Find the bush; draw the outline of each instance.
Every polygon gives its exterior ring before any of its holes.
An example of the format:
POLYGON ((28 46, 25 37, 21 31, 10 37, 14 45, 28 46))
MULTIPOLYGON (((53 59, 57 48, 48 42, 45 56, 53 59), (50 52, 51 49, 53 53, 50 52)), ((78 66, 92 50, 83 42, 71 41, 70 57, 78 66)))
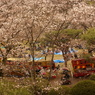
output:
POLYGON ((43 90, 43 91, 42 95, 70 95, 70 88, 65 86, 61 86, 57 87, 49 87, 43 90))
POLYGON ((83 80, 85 81, 81 81, 74 86, 71 90, 71 95, 95 95, 95 82, 94 82, 90 80, 83 80))
POLYGON ((27 87, 21 87, 17 89, 15 89, 15 94, 11 94, 14 95, 31 95, 30 91, 29 93, 29 88, 27 87))
POLYGON ((42 94, 43 90, 43 89, 47 87, 48 81, 44 79, 40 78, 37 78, 35 82, 35 83, 30 86, 30 90, 31 94, 35 93, 33 94, 39 94, 37 93, 42 94))
POLYGON ((54 89, 50 89, 50 92, 49 90, 48 95, 59 95, 59 94, 58 90, 54 89))
POLYGON ((95 74, 93 74, 88 78, 91 80, 95 81, 95 74))
POLYGON ((1 79, 0 82, 0 95, 31 95, 31 93, 29 93, 28 87, 23 87, 17 84, 16 84, 13 82, 3 79, 1 79))
POLYGON ((44 88, 42 92, 42 95, 59 95, 58 89, 57 89, 53 87, 46 87, 48 88, 44 88))
POLYGON ((64 86, 60 86, 58 90, 58 91, 60 94, 58 95, 70 95, 70 87, 64 86))

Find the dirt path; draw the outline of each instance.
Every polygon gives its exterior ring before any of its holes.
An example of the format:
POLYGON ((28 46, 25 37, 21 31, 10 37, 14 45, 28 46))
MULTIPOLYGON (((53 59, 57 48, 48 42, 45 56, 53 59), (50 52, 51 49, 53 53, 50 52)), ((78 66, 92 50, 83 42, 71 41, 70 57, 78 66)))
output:
MULTIPOLYGON (((51 86, 55 86, 53 87, 61 85, 60 82, 61 84, 61 76, 63 75, 59 74, 56 78, 51 80, 51 86)), ((70 87, 74 85, 80 81, 85 80, 84 78, 70 78, 71 84, 70 85, 66 85, 66 86, 70 86, 70 87)))

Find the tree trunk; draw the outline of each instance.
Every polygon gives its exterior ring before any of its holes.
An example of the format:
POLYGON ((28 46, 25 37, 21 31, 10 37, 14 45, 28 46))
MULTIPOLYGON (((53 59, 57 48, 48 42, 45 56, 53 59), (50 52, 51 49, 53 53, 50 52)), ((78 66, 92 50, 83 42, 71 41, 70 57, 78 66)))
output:
POLYGON ((54 47, 52 45, 52 56, 50 66, 49 79, 50 82, 52 70, 53 69, 53 65, 54 61, 53 63, 54 55, 54 47))
POLYGON ((48 54, 46 52, 45 57, 45 62, 47 58, 47 56, 48 54))
POLYGON ((65 63, 65 67, 67 67, 67 58, 66 53, 65 55, 63 50, 62 52, 63 58, 65 62, 64 65, 65 63))
POLYGON ((35 65, 34 54, 34 44, 33 46, 29 46, 31 47, 31 52, 30 50, 32 57, 32 65, 31 63, 32 68, 31 73, 31 77, 33 77, 33 81, 35 81, 36 75, 35 65))
POLYGON ((67 58, 64 57, 65 63, 64 62, 66 68, 67 66, 67 58))
POLYGON ((7 57, 3 57, 2 64, 4 64, 5 65, 7 61, 7 57))
POLYGON ((33 64, 32 69, 33 74, 32 78, 33 76, 33 78, 35 82, 36 76, 36 72, 35 65, 34 56, 33 58, 33 62, 32 60, 33 64))

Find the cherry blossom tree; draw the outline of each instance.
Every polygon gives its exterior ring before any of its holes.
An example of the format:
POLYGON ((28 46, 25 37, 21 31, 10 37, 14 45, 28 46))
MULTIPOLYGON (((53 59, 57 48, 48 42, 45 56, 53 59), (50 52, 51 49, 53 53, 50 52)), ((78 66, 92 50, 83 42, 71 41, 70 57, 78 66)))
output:
POLYGON ((18 18, 18 14, 19 12, 16 7, 17 7, 16 4, 17 4, 16 1, 12 0, 0 0, 0 52, 3 58, 2 62, 5 64, 7 59, 8 55, 13 52, 13 49, 19 45, 17 44, 20 44, 19 34, 21 30, 21 20, 22 19, 18 18))

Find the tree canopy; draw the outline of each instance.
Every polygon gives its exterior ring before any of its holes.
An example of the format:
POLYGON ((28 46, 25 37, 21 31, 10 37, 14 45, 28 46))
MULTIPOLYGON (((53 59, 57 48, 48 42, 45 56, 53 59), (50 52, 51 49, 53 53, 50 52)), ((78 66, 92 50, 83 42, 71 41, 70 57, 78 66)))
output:
POLYGON ((82 35, 82 39, 86 41, 88 45, 94 45, 95 43, 95 28, 90 28, 86 31, 87 32, 82 35))

